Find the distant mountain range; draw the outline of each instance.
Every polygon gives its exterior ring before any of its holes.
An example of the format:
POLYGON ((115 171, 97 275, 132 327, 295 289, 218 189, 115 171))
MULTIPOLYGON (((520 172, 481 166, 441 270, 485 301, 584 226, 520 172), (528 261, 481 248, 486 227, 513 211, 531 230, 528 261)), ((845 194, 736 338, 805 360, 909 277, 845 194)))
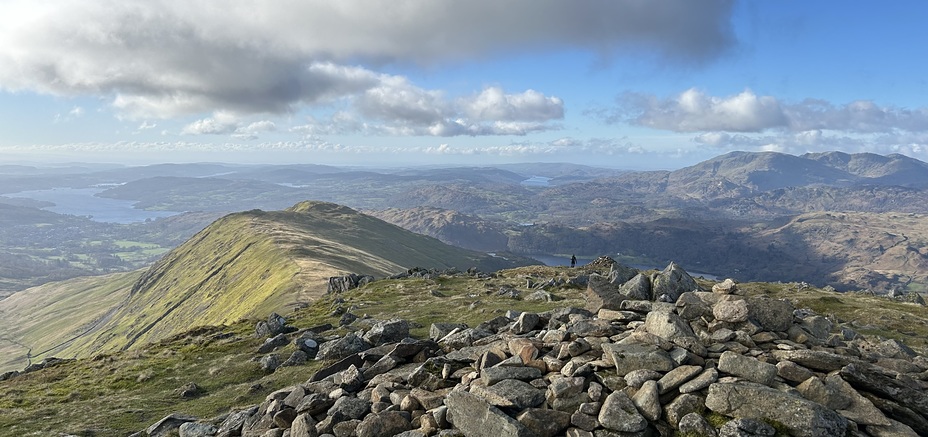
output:
MULTIPOLYGON (((928 164, 906 156, 832 152, 797 156, 772 152, 733 152, 675 171, 622 171, 567 164, 530 163, 485 167, 413 167, 401 169, 345 168, 316 165, 261 165, 191 164, 120 168, 73 165, 45 174, 27 167, 9 167, 0 177, 0 192, 66 186, 74 187, 101 186, 103 196, 135 202, 138 207, 170 211, 208 211, 211 215, 253 209, 278 210, 307 199, 338 203, 370 213, 405 228, 438 238, 449 244, 482 251, 508 250, 523 254, 581 254, 589 257, 619 253, 646 264, 661 265, 673 259, 706 271, 754 280, 774 280, 789 276, 845 289, 872 288, 879 292, 921 286, 920 255, 892 258, 884 253, 873 258, 870 242, 894 240, 877 232, 903 235, 917 248, 922 240, 922 214, 928 214, 928 164), (842 230, 839 215, 852 213, 875 225, 857 228, 858 235, 840 239, 840 245, 819 245, 815 231, 807 226, 784 226, 788 223, 808 223, 807 216, 831 229, 842 230)), ((27 210, 52 229, 74 226, 73 221, 44 217, 34 208, 27 210)), ((45 277, 5 282, 0 276, 0 285, 12 289, 39 282, 45 277)), ((0 204, 28 207, 43 206, 0 196, 0 204)), ((86 270, 72 269, 55 273, 61 278, 86 270)), ((54 268, 55 258, 42 261, 54 268)))

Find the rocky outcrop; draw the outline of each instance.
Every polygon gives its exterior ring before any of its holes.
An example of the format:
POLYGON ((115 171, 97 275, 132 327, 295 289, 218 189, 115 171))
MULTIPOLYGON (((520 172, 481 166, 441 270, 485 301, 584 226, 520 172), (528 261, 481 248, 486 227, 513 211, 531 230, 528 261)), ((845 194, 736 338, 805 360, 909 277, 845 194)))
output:
MULTIPOLYGON (((185 417, 170 422, 197 435, 242 436, 288 435, 293 436, 554 436, 671 435, 676 432, 705 436, 773 435, 778 432, 798 436, 841 436, 928 435, 928 359, 898 343, 840 333, 844 328, 808 310, 797 311, 787 303, 732 294, 737 288, 727 283, 725 292, 684 291, 670 302, 624 299, 616 309, 601 309, 594 314, 586 309, 564 308, 542 313, 510 312, 474 327, 458 324, 434 324, 428 340, 408 339, 410 323, 402 320, 358 320, 347 326, 353 332, 340 336, 306 329, 284 335, 290 342, 318 342, 318 358, 330 363, 302 384, 274 391, 261 403, 216 420, 197 420, 185 417), (715 427, 704 418, 710 413, 728 419, 715 427)), ((666 279, 682 277, 668 268, 666 279)))
MULTIPOLYGON (((609 272, 602 274, 594 273, 590 275, 587 287, 587 309, 596 312, 602 309, 618 309, 624 300, 647 300, 671 303, 676 302, 683 293, 701 290, 693 278, 683 269, 678 265, 672 262, 662 271, 648 276, 631 267, 624 266, 607 257, 601 257, 583 268, 597 268, 609 272)), ((730 287, 734 286, 725 284, 730 287)))

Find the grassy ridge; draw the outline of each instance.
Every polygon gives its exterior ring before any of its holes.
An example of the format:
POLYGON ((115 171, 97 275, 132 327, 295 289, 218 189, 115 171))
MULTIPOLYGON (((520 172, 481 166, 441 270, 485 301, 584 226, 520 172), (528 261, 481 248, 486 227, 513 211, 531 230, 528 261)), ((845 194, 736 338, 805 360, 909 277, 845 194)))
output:
POLYGON ((303 202, 285 211, 267 212, 256 210, 228 215, 220 219, 165 256, 147 271, 110 279, 88 279, 61 283, 23 292, 31 300, 0 301, 0 339, 6 338, 0 345, 6 359, 0 363, 0 370, 18 370, 24 368, 30 347, 35 361, 46 356, 81 357, 138 347, 188 330, 193 327, 226 325, 242 319, 263 318, 272 312, 287 313, 297 306, 308 304, 325 293, 328 277, 352 272, 383 277, 413 267, 440 268, 476 266, 487 271, 513 266, 516 262, 448 246, 435 239, 416 234, 345 207, 324 202, 303 202), (47 310, 35 310, 34 305, 45 305, 47 310))

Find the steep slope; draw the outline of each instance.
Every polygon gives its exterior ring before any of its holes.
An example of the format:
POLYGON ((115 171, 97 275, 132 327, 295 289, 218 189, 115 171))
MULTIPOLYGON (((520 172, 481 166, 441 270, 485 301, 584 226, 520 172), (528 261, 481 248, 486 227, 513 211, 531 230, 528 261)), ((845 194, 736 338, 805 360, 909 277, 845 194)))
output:
MULTIPOLYGON (((273 311, 285 313, 297 305, 308 303, 326 292, 326 278, 351 272, 382 277, 414 267, 446 269, 452 267, 491 270, 513 266, 520 263, 448 246, 435 239, 417 234, 339 205, 317 202, 304 202, 284 211, 267 212, 256 210, 233 214, 223 217, 168 254, 139 277, 127 292, 125 287, 113 289, 105 282, 98 287, 110 287, 112 292, 94 309, 96 316, 81 318, 83 325, 87 319, 97 320, 78 339, 69 334, 46 342, 61 345, 40 351, 33 345, 33 360, 48 356, 69 357, 130 348, 186 331, 194 326, 227 324, 247 317, 265 317, 273 311), (110 305, 114 296, 124 297, 117 305, 110 305)), ((35 309, 27 305, 8 308, 4 300, 0 305, 5 316, 2 323, 13 326, 35 309)), ((22 336, 11 335, 12 342, 23 343, 22 336)), ((39 295, 41 291, 28 290, 27 296, 39 295)), ((75 331, 63 325, 61 333, 75 331)))

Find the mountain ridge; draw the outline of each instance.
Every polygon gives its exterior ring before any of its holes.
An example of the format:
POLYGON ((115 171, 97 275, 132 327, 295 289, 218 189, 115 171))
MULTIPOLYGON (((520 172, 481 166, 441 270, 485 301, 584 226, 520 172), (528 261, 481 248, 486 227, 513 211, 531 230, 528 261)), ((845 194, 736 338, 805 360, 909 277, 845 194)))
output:
MULTIPOLYGON (((98 315, 91 328, 76 338, 61 336, 58 347, 47 350, 45 355, 32 355, 33 360, 48 356, 79 356, 132 348, 185 331, 193 325, 225 325, 244 318, 263 317, 275 311, 286 312, 312 301, 326 293, 327 278, 353 273, 383 277, 414 267, 445 269, 474 267, 491 270, 530 263, 526 258, 504 259, 449 246, 431 237, 422 236, 340 205, 306 201, 282 211, 247 211, 224 216, 163 257, 146 271, 137 273, 138 279, 105 295, 112 301, 114 295, 125 296, 104 316, 98 315)), ((0 301, 0 309, 7 317, 6 323, 12 325, 29 311, 9 309, 6 301, 0 301)), ((38 292, 30 289, 23 292, 20 299, 32 298, 38 292)))

